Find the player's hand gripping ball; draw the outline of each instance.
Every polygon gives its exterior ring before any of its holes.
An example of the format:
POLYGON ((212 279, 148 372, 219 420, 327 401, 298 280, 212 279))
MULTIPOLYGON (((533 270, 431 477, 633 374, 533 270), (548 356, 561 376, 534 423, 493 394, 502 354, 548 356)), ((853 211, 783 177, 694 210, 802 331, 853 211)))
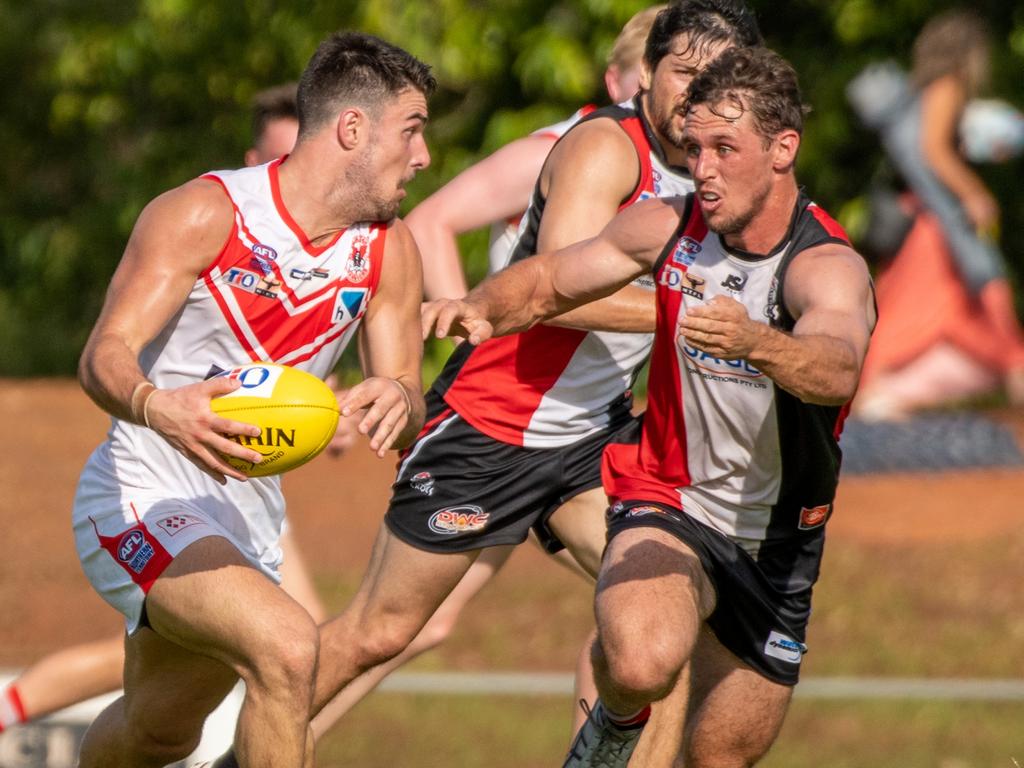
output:
POLYGON ((211 410, 226 418, 259 426, 262 431, 258 437, 230 436, 233 440, 263 455, 263 460, 256 464, 230 456, 222 456, 228 463, 249 477, 256 477, 279 474, 295 468, 311 460, 326 447, 334 436, 339 416, 337 401, 333 392, 320 378, 299 369, 272 363, 252 363, 233 368, 219 375, 238 379, 242 386, 228 394, 211 400, 211 410))

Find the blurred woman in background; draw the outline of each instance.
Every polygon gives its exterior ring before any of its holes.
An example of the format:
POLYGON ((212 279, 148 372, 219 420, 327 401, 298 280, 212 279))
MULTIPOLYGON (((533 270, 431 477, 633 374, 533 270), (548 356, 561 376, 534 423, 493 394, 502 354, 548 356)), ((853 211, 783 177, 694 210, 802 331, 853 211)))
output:
POLYGON ((966 104, 988 84, 991 38, 985 23, 970 11, 952 10, 933 18, 923 29, 913 46, 912 96, 883 136, 890 159, 903 176, 911 193, 903 201, 914 221, 902 245, 877 278, 879 320, 865 364, 859 394, 854 404, 855 413, 866 419, 898 418, 924 407, 943 405, 1003 388, 1012 403, 1024 402, 1024 336, 1016 314, 1003 259, 996 246, 999 229, 999 205, 980 177, 969 167, 963 155, 959 128, 966 104))

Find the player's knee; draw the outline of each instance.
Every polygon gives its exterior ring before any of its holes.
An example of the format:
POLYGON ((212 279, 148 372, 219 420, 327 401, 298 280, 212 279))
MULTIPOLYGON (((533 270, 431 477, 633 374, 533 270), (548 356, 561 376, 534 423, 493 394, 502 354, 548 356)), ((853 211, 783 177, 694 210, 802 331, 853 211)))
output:
POLYGON ((417 633, 417 629, 398 617, 392 617, 386 620, 375 621, 367 626, 374 626, 372 630, 366 632, 359 638, 360 666, 366 669, 388 661, 404 652, 413 642, 417 633))
POLYGON ((288 627, 279 627, 277 631, 261 640, 259 654, 253 660, 246 680, 247 684, 251 682, 267 690, 289 691, 301 698, 311 689, 315 676, 319 653, 319 635, 316 627, 311 620, 288 627))
POLYGON ((616 688, 630 696, 650 701, 662 698, 671 690, 682 666, 682 659, 666 645, 653 644, 648 647, 604 654, 602 664, 607 671, 607 675, 616 688))

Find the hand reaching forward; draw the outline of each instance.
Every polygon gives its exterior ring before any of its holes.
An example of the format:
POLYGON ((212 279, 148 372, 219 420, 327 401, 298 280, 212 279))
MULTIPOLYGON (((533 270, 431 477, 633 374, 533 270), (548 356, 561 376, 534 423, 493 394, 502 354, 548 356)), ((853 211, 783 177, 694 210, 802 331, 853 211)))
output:
POLYGON ((476 306, 467 301, 455 299, 441 299, 424 303, 421 308, 421 317, 423 340, 429 338, 432 334, 438 338, 453 336, 465 337, 471 344, 479 344, 493 336, 493 327, 476 306))
MULTIPOLYGON (((360 436, 358 426, 365 414, 362 410, 356 410, 348 416, 340 415, 334 436, 326 448, 327 454, 333 458, 338 458, 355 446, 360 436)), ((325 378, 325 382, 334 392, 337 400, 340 414, 342 406, 349 394, 350 390, 339 386, 338 378, 334 373, 325 378)))
POLYGON ((366 410, 357 426, 358 434, 371 435, 370 447, 382 459, 397 439, 408 422, 412 408, 409 395, 402 383, 395 379, 383 377, 370 377, 351 388, 340 403, 341 420, 356 416, 361 409, 366 410))
POLYGON ((762 332, 767 326, 751 319, 745 306, 733 299, 719 295, 706 304, 689 310, 679 323, 677 342, 685 344, 723 360, 745 359, 754 351, 762 332))
POLYGON ((236 378, 220 376, 208 380, 172 389, 155 389, 147 397, 144 410, 148 425, 201 470, 221 484, 226 484, 226 476, 245 481, 247 477, 226 462, 220 454, 226 454, 257 465, 264 456, 229 439, 230 435, 258 436, 262 430, 257 426, 225 418, 214 413, 210 407, 211 399, 227 394, 242 385, 236 378))

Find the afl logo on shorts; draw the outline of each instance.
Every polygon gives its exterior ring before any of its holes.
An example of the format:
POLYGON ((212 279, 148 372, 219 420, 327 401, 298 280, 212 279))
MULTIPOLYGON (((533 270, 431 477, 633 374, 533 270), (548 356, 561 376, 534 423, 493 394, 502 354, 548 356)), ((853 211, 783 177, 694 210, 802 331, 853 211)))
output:
POLYGON ((456 507, 448 508, 435 512, 429 520, 428 525, 431 531, 444 535, 453 535, 483 530, 487 523, 489 518, 489 513, 485 513, 480 507, 473 505, 464 505, 456 507))
POLYGON ((147 541, 145 536, 141 530, 135 529, 126 533, 121 539, 117 547, 117 558, 135 573, 141 573, 155 552, 151 544, 147 541))

